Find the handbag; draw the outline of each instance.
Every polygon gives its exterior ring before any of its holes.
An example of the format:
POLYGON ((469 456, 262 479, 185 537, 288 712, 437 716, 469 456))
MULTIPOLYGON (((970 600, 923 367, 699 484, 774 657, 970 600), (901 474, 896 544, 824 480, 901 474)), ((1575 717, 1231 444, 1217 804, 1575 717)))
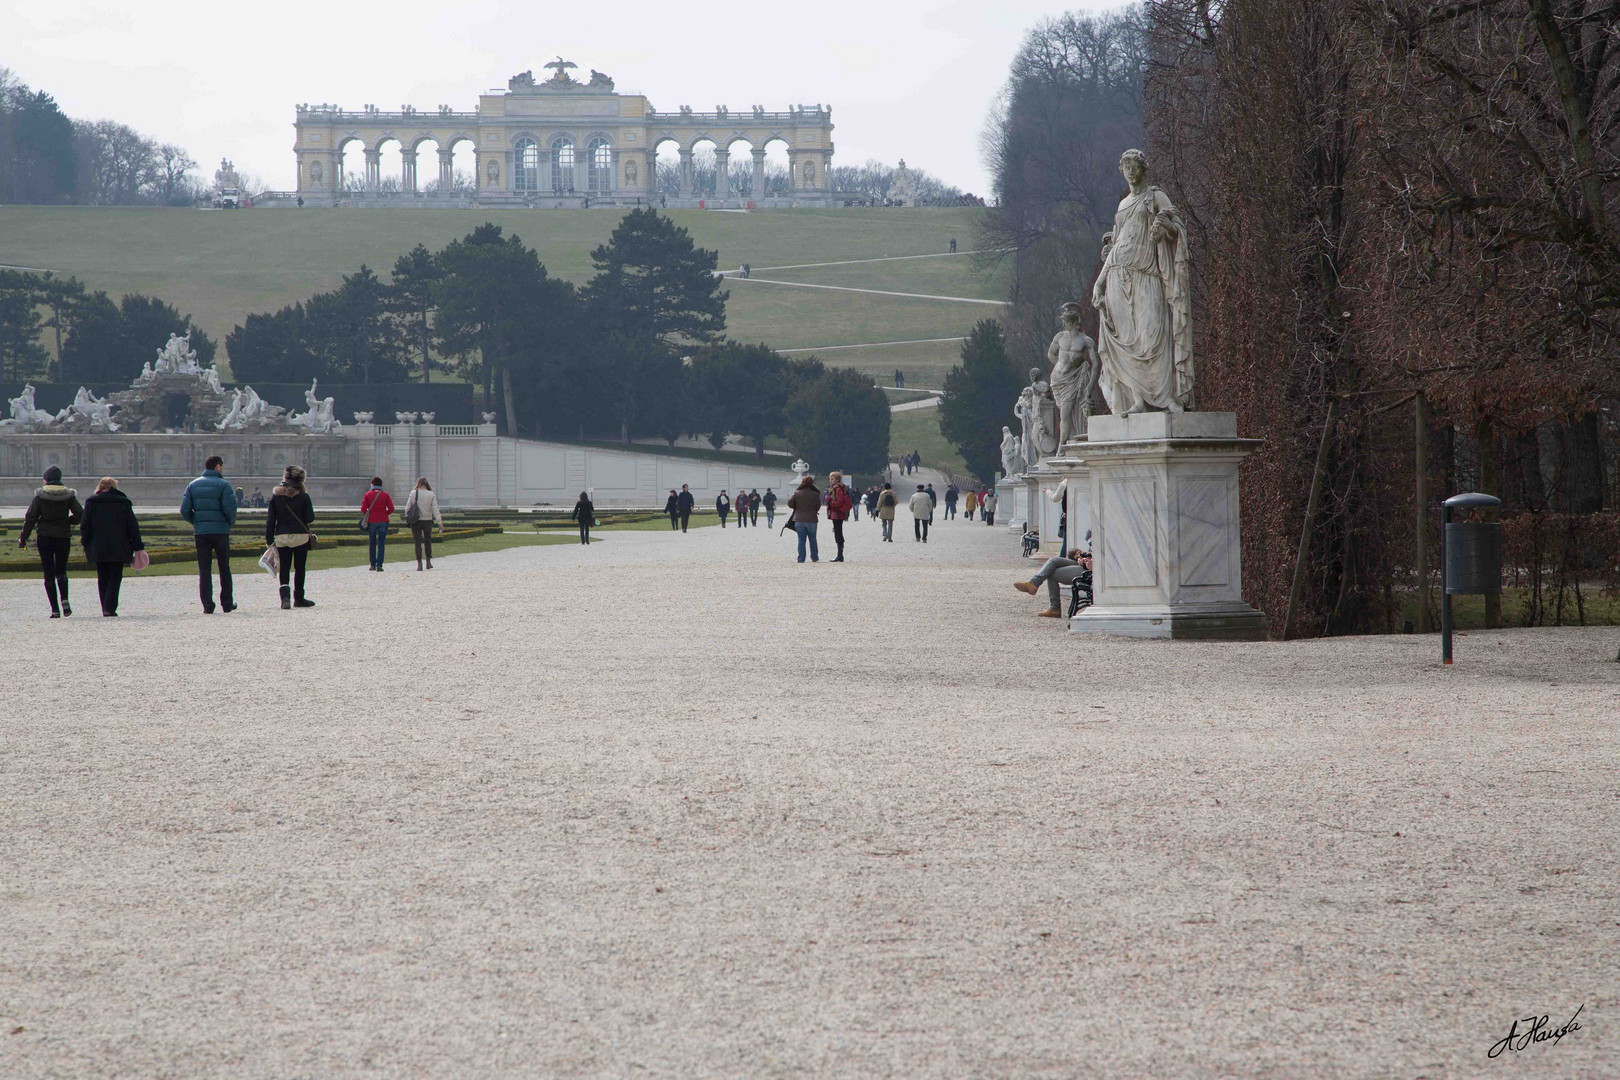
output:
POLYGON ((417 490, 413 489, 404 516, 405 523, 409 526, 413 526, 421 519, 421 513, 419 505, 417 490))
MULTIPOLYGON (((285 513, 304 530, 304 534, 308 536, 307 546, 311 551, 316 548, 318 540, 318 535, 311 530, 308 525, 291 512, 290 505, 285 505, 285 513)), ((284 500, 284 502, 290 504, 290 500, 284 500)))

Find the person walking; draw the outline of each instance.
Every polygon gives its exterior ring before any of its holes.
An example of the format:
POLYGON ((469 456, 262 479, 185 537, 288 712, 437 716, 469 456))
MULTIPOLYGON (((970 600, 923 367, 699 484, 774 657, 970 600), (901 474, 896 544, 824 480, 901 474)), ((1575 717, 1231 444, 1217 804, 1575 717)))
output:
POLYGON ((29 537, 37 531, 37 549, 43 575, 44 586, 50 605, 50 618, 71 616, 67 567, 73 532, 81 525, 83 509, 74 490, 63 486, 61 469, 53 465, 43 472, 43 486, 37 489, 26 511, 18 544, 19 548, 26 548, 29 537))
POLYGON ((672 531, 680 531, 680 516, 679 499, 675 490, 671 488, 664 509, 670 520, 672 531))
POLYGON ((787 501, 787 508, 798 539, 797 562, 804 563, 807 539, 811 562, 818 562, 817 527, 821 505, 821 494, 814 484, 812 475, 806 474, 802 478, 798 487, 787 501))
POLYGON ((933 520, 933 510, 937 509, 938 501, 938 496, 930 482, 926 487, 926 491, 929 496, 931 504, 931 511, 929 517, 929 523, 932 524, 933 520))
POLYGON ((917 485, 917 489, 908 502, 908 507, 914 518, 914 542, 927 543, 929 522, 932 516, 933 502, 923 485, 917 485))
POLYGON ((426 557, 426 570, 432 570, 432 541, 435 527, 442 534, 443 528, 442 514, 435 494, 427 477, 420 477, 408 498, 404 514, 405 521, 412 534, 414 551, 419 572, 424 570, 424 550, 426 557))
POLYGON ((312 502, 305 487, 305 470, 295 464, 285 467, 282 483, 274 488, 268 505, 265 530, 266 545, 275 547, 279 562, 279 590, 282 610, 316 606, 305 595, 306 574, 308 553, 316 538, 312 530, 314 514, 312 502))
POLYGON ((987 490, 983 497, 982 505, 984 518, 987 525, 993 526, 998 498, 993 490, 987 490))
POLYGON ((849 490, 842 480, 842 474, 836 470, 829 474, 829 485, 825 498, 828 518, 832 525, 832 529, 838 553, 832 562, 843 562, 845 541, 843 527, 845 521, 849 516, 854 502, 849 490))
POLYGON ((386 539, 392 514, 395 510, 395 506, 388 492, 384 490, 381 478, 373 476, 371 488, 361 500, 361 516, 367 527, 371 570, 377 572, 384 572, 386 539))
POLYGON ((594 522, 594 505, 586 491, 582 491, 571 515, 578 525, 580 534, 580 544, 585 545, 590 544, 589 533, 590 528, 594 522))
POLYGON ((773 490, 768 486, 762 500, 766 509, 767 517, 767 529, 774 528, 774 517, 778 499, 773 490))
POLYGON ((883 542, 893 542, 893 528, 897 510, 898 501, 890 483, 885 482, 877 500, 876 512, 881 522, 883 542))
POLYGON ((945 500, 946 508, 944 516, 946 520, 956 517, 959 494, 959 489, 953 481, 947 488, 945 492, 945 500))
POLYGON ((233 488, 223 477, 224 459, 218 455, 207 457, 203 474, 189 483, 181 499, 180 514, 193 527, 199 579, 199 595, 205 615, 216 611, 213 583, 213 563, 218 562, 219 606, 226 614, 236 609, 230 563, 230 531, 236 519, 238 506, 233 488))
POLYGON ((680 530, 684 535, 688 530, 689 520, 695 506, 695 499, 689 489, 689 485, 683 483, 678 503, 680 518, 680 530))
POLYGON ((730 510, 730 501, 725 490, 722 490, 717 497, 715 503, 715 508, 721 525, 724 530, 726 526, 730 510))
POLYGON ((116 617, 124 568, 132 562, 135 552, 145 549, 130 499, 121 491, 115 478, 105 477, 99 481, 96 493, 85 501, 80 529, 80 539, 87 562, 96 565, 99 596, 103 617, 116 617))
POLYGON ((749 498, 746 490, 740 490, 734 502, 734 507, 736 514, 738 528, 745 528, 748 524, 749 498))
POLYGON ((761 503, 761 496, 757 488, 750 490, 749 499, 750 525, 756 527, 761 503))

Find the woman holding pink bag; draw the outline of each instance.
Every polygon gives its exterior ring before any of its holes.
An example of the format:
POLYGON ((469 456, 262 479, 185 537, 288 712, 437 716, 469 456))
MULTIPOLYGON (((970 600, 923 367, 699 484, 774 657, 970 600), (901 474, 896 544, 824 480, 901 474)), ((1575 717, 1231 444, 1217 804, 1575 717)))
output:
POLYGON ((80 537, 86 560, 96 566, 102 613, 105 617, 116 617, 123 574, 126 565, 137 564, 137 570, 149 563, 131 501, 119 488, 117 479, 105 477, 99 481, 96 493, 86 500, 80 525, 80 537))

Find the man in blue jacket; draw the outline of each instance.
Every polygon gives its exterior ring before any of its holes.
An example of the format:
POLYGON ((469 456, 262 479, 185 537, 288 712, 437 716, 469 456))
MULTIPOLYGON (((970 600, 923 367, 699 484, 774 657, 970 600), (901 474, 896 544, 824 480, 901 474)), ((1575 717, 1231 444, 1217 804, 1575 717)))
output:
POLYGON ((205 472, 187 486, 181 502, 180 513, 193 526, 199 574, 199 593, 204 612, 211 615, 215 611, 212 570, 214 560, 218 561, 220 606, 227 614, 235 609, 230 561, 230 530, 236 519, 238 506, 234 488, 222 477, 224 458, 214 455, 205 460, 205 472))

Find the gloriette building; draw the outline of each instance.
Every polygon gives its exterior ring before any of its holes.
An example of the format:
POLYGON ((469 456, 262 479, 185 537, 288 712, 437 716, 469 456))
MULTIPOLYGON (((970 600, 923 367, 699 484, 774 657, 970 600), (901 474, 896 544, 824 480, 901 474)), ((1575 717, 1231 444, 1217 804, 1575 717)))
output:
POLYGON ((554 72, 543 80, 526 71, 509 79, 506 90, 482 94, 475 112, 459 112, 444 104, 429 112, 406 106, 393 113, 369 105, 357 113, 334 105, 298 105, 296 118, 297 194, 306 204, 535 206, 644 205, 660 202, 654 179, 657 150, 668 143, 679 153, 680 189, 668 206, 828 205, 828 177, 834 149, 830 105, 792 106, 782 112, 762 108, 658 111, 645 95, 616 92, 613 78, 592 70, 587 81, 569 74, 577 66, 560 58, 543 67, 554 72), (789 190, 764 194, 766 149, 779 142, 786 149, 791 178, 789 190), (476 190, 453 193, 452 158, 459 144, 471 144, 476 156, 476 190), (380 167, 383 147, 392 141, 401 147, 402 167, 397 186, 386 183, 380 167), (693 151, 706 142, 714 147, 716 170, 700 187, 693 168, 693 151), (344 150, 356 142, 364 151, 364 178, 344 177, 344 150), (751 182, 741 186, 730 181, 731 163, 744 153, 752 158, 751 182), (424 144, 437 146, 436 161, 424 144))

